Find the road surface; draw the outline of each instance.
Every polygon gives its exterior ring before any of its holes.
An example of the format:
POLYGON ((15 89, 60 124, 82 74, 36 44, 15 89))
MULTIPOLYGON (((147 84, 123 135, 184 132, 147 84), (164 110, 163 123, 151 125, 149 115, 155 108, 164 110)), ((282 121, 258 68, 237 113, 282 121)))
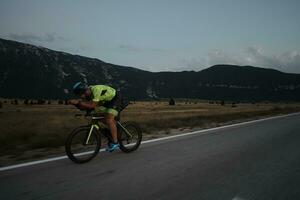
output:
POLYGON ((82 165, 74 164, 68 159, 4 171, 0 172, 0 199, 6 200, 13 199, 68 199, 72 200, 81 199, 87 200, 92 199, 141 199, 145 200, 162 199, 170 199, 255 200, 270 199, 275 200, 300 199, 300 114, 279 118, 211 131, 204 134, 197 134, 144 144, 138 151, 130 154, 119 152, 110 153, 102 152, 92 161, 82 165))

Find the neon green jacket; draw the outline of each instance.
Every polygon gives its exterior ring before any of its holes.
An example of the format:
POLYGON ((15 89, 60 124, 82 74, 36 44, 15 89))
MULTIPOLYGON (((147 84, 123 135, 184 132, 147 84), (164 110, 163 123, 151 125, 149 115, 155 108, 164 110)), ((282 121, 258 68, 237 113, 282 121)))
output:
POLYGON ((106 102, 110 101, 114 98, 116 94, 116 90, 113 88, 109 86, 105 85, 93 85, 89 87, 92 93, 92 100, 93 102, 97 102, 98 104, 102 104, 106 102))

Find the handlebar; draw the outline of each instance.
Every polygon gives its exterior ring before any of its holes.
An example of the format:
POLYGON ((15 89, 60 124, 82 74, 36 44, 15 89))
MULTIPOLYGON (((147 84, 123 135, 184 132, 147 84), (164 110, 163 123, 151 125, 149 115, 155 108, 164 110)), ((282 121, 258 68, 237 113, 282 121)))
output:
MULTIPOLYGON (((124 98, 123 97, 121 104, 117 110, 118 110, 119 114, 116 118, 118 120, 120 120, 120 115, 121 111, 123 111, 127 106, 131 104, 129 100, 124 98)), ((75 114, 75 117, 79 117, 81 116, 88 117, 92 117, 94 119, 100 119, 104 117, 102 116, 100 116, 96 114, 91 114, 91 113, 94 109, 90 110, 85 110, 86 112, 86 114, 75 114)), ((78 106, 78 105, 74 105, 76 108, 82 111, 84 110, 82 109, 78 106)))

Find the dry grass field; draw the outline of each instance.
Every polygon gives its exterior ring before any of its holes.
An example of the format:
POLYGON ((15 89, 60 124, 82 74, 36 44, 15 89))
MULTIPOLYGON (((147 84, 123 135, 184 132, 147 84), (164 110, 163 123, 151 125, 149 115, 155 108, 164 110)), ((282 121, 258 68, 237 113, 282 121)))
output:
MULTIPOLYGON (((37 159, 37 158, 58 155, 64 155, 63 145, 66 137, 71 130, 80 125, 85 125, 89 122, 83 117, 75 117, 75 114, 80 112, 71 106, 65 105, 12 105, 6 102, 0 110, 0 166, 37 159)), ((239 104, 232 106, 232 104, 227 104, 223 105, 197 101, 189 103, 182 101, 173 106, 169 106, 167 102, 139 102, 129 105, 122 113, 122 121, 134 121, 139 123, 143 129, 144 139, 160 137, 172 134, 177 134, 181 132, 192 130, 219 126, 221 125, 265 117, 275 115, 296 112, 300 111, 300 104, 294 103, 285 104, 273 103, 239 104)))

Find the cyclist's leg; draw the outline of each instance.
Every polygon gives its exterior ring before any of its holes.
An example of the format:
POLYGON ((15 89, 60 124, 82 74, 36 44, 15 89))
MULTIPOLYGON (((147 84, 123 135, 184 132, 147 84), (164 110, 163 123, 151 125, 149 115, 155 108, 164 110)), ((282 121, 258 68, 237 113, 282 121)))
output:
POLYGON ((106 123, 108 126, 112 136, 114 144, 115 143, 117 143, 118 142, 117 137, 117 129, 116 125, 115 116, 113 114, 109 113, 108 113, 105 115, 106 123))
POLYGON ((105 119, 105 123, 107 124, 112 136, 114 144, 118 142, 117 137, 117 130, 115 118, 118 114, 118 110, 117 112, 115 109, 102 106, 95 108, 95 110, 96 112, 102 115, 104 114, 105 119))
POLYGON ((107 149, 106 150, 110 152, 114 151, 115 149, 119 148, 119 146, 117 136, 117 130, 115 118, 117 116, 118 112, 116 110, 109 108, 108 111, 114 111, 112 112, 107 112, 105 116, 105 118, 106 124, 107 124, 112 136, 113 142, 109 144, 107 149))

